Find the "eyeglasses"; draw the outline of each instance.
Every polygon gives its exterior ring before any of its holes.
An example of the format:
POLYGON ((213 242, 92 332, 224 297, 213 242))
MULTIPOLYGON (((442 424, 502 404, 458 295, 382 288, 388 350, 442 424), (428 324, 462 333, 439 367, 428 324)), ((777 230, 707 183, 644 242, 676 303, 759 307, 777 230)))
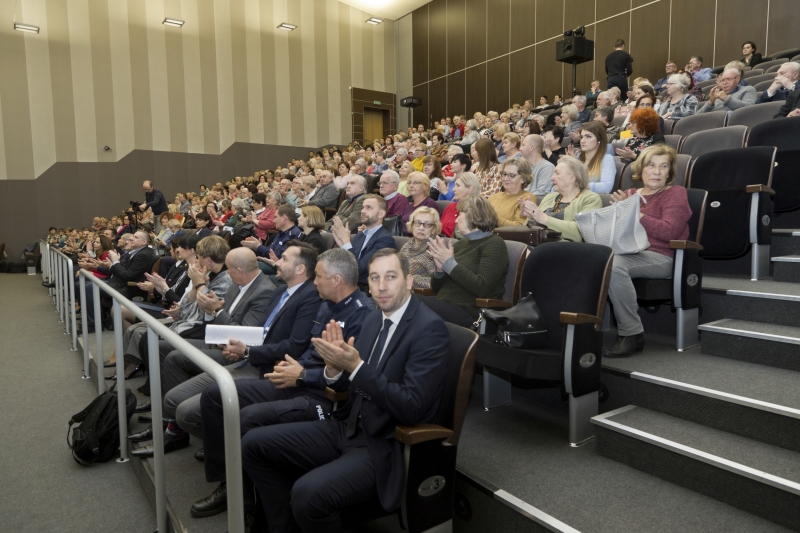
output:
POLYGON ((513 179, 519 176, 521 174, 517 173, 510 173, 504 172, 500 175, 504 178, 513 179))
POLYGON ((410 181, 409 180, 408 185, 422 185, 422 182, 418 181, 410 181))
POLYGON ((651 103, 640 103, 638 107, 651 108, 653 107, 653 104, 651 103))
POLYGON ((413 226, 419 228, 423 228, 430 229, 434 227, 434 223, 430 222, 414 221, 413 226))

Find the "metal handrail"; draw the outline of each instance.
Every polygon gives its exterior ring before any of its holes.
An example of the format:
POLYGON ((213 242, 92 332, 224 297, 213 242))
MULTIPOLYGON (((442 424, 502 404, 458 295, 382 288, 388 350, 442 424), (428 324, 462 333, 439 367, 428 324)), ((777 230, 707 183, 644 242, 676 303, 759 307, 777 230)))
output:
MULTIPOLYGON (((77 319, 75 305, 75 284, 74 269, 72 260, 62 252, 46 244, 48 252, 48 267, 51 277, 55 275, 56 286, 54 295, 56 302, 57 311, 60 315, 60 321, 65 323, 65 335, 71 335, 72 341, 71 351, 77 351, 77 319)), ((88 365, 87 370, 88 377, 88 365)))
MULTIPOLYGON (((161 388, 160 361, 158 345, 159 336, 187 357, 215 380, 219 387, 222 399, 228 498, 228 529, 230 533, 244 533, 244 523, 240 421, 238 396, 233 378, 227 370, 104 282, 85 269, 81 269, 78 274, 93 283, 97 348, 96 360, 100 393, 105 391, 103 367, 100 304, 100 290, 113 299, 114 331, 117 354, 116 363, 117 391, 123 391, 125 386, 121 310, 122 305, 147 326, 148 344, 148 368, 150 372, 151 410, 153 425, 153 435, 156 499, 157 532, 167 533, 166 485, 164 457, 164 432, 159 430, 163 412, 161 388)), ((120 462, 127 462, 127 420, 125 394, 118 394, 118 404, 120 439, 120 462)), ((84 350, 87 354, 87 321, 83 319, 84 350)), ((81 305, 85 306, 85 283, 80 283, 81 305)))

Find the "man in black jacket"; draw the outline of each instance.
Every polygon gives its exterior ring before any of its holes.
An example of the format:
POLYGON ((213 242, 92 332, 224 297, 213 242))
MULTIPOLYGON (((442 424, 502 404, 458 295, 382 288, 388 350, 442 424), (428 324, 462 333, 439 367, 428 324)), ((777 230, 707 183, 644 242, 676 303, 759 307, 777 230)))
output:
POLYGON ((141 204, 140 210, 145 212, 148 208, 152 208, 156 226, 155 225, 156 233, 162 229, 159 218, 161 214, 168 211, 168 206, 163 194, 160 190, 154 189, 152 181, 148 180, 143 182, 143 187, 145 194, 145 203, 141 204))
POLYGON ((297 207, 301 207, 305 205, 316 206, 323 210, 327 207, 338 208, 338 201, 340 193, 333 183, 333 176, 330 171, 324 170, 320 175, 318 181, 318 187, 311 198, 307 202, 301 201, 297 207))
POLYGON ((623 39, 617 39, 614 46, 614 51, 608 55, 605 61, 605 69, 607 76, 607 88, 618 87, 623 95, 627 94, 628 89, 627 78, 633 74, 632 65, 633 59, 628 53, 624 51, 625 43, 623 39))
POLYGON ((338 324, 330 321, 321 339, 313 339, 313 344, 327 364, 321 379, 335 390, 349 389, 350 395, 346 405, 326 420, 273 425, 250 430, 242 439, 242 465, 255 485, 262 500, 270 531, 324 532, 341 530, 341 509, 363 503, 377 496, 383 509, 391 512, 399 507, 404 477, 402 445, 394 438, 395 426, 434 422, 441 399, 446 371, 449 336, 444 321, 411 294, 413 283, 407 259, 394 249, 382 249, 374 255, 370 264, 370 290, 380 311, 373 311, 365 320, 359 339, 345 339, 338 324))
POLYGON ((800 117, 800 88, 790 93, 787 97, 785 102, 781 107, 778 112, 773 118, 792 117, 800 117))

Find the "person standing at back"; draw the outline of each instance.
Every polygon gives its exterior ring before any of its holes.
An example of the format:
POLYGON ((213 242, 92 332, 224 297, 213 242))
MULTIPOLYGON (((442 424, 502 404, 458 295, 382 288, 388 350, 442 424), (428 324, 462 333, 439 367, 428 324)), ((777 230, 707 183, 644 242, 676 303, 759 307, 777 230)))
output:
POLYGON ((605 62, 605 69, 607 76, 607 86, 609 89, 613 87, 618 87, 623 95, 627 93, 628 87, 627 78, 633 74, 632 66, 633 58, 624 50, 625 46, 625 42, 621 39, 617 39, 614 46, 614 51, 607 56, 605 62))

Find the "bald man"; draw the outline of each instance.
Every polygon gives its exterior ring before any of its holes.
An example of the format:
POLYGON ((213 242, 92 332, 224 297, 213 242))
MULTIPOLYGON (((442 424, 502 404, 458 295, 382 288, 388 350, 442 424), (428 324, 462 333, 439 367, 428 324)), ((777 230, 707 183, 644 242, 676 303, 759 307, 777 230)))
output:
POLYGON ((542 137, 536 134, 531 134, 524 138, 520 147, 520 151, 523 157, 531 164, 533 179, 526 189, 527 191, 536 195, 544 195, 550 192, 553 186, 551 179, 555 167, 552 163, 543 157, 544 143, 542 137))
POLYGON ((156 223, 155 229, 157 234, 162 228, 160 222, 160 215, 163 213, 168 212, 168 205, 162 192, 154 188, 152 181, 148 180, 143 182, 143 189, 145 193, 145 202, 140 207, 140 211, 145 211, 149 208, 152 208, 156 223))

